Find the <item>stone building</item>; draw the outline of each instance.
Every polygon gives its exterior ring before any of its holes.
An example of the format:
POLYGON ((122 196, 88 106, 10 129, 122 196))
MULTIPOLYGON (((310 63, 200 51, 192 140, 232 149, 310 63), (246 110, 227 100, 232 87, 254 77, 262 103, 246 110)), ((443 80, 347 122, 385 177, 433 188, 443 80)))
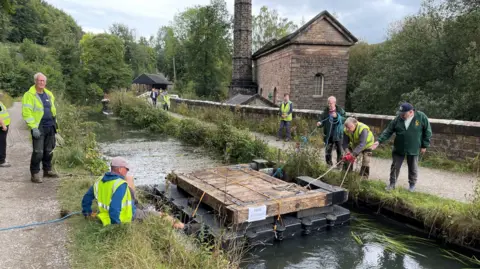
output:
MULTIPOLYGON (((272 40, 252 55, 252 0, 235 0, 234 21, 234 48, 232 81, 229 92, 230 101, 237 95, 259 95, 275 104, 282 101, 284 93, 290 93, 290 98, 295 104, 295 108, 306 109, 318 109, 324 105, 328 96, 336 95, 338 104, 344 106, 346 99, 346 88, 348 68, 349 48, 357 42, 356 38, 327 11, 323 11, 296 31, 278 40, 272 40)), ((236 99, 245 99, 245 97, 239 97, 236 99)))
POLYGON ((277 104, 282 101, 284 93, 290 93, 290 100, 295 103, 295 108, 304 109, 319 109, 326 104, 327 98, 332 95, 336 96, 338 105, 344 106, 346 99, 346 90, 349 54, 349 48, 356 43, 357 39, 328 12, 323 11, 292 34, 278 40, 272 40, 253 54, 254 70, 254 80, 258 85, 258 94, 266 98, 270 97, 271 101, 277 104))

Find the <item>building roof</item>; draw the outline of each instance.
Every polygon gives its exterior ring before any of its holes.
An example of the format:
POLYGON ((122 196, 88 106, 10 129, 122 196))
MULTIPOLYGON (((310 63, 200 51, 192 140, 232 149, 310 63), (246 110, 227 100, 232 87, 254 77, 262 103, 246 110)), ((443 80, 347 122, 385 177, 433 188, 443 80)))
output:
POLYGON ((308 22, 302 26, 294 32, 278 40, 273 39, 266 44, 258 50, 252 55, 252 58, 258 58, 267 53, 275 51, 293 42, 294 37, 295 38, 306 29, 315 22, 321 18, 325 19, 335 27, 345 38, 351 45, 355 44, 358 40, 355 36, 348 31, 335 17, 331 15, 328 11, 324 10, 308 22))
POLYGON ((277 105, 265 98, 258 94, 252 95, 237 94, 225 102, 226 104, 241 105, 247 105, 256 99, 260 99, 263 102, 272 107, 277 107, 277 105))
POLYGON ((168 81, 162 73, 157 73, 159 74, 142 74, 133 80, 132 84, 139 84, 152 85, 156 84, 165 85, 171 85, 172 83, 168 81))

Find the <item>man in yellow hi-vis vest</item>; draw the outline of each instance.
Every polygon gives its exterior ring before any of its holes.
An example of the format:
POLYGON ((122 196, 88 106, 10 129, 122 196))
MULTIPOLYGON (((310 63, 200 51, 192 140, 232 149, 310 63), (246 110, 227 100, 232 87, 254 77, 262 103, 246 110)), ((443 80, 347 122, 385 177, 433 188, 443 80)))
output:
POLYGON ((42 176, 55 178, 59 176, 53 171, 51 162, 53 157, 53 150, 55 147, 55 135, 57 131, 56 118, 57 113, 55 105, 55 99, 53 93, 46 88, 47 78, 43 73, 38 73, 34 75, 35 85, 31 86, 29 90, 24 95, 22 99, 22 115, 31 131, 32 136, 33 148, 30 165, 31 181, 35 183, 42 183, 39 172, 41 163, 44 175, 42 176))
MULTIPOLYGON (((11 119, 7 109, 5 105, 0 101, 0 167, 10 167, 10 165, 6 160, 7 138, 8 131, 11 119)), ((3 92, 0 92, 0 100, 3 96, 3 92)))
POLYGON ((168 111, 170 106, 170 95, 169 95, 167 90, 165 90, 162 94, 162 101, 163 109, 168 111))
POLYGON ((344 127, 343 148, 346 153, 343 158, 344 164, 344 168, 347 169, 349 165, 351 169, 356 158, 360 155, 362 155, 362 165, 360 171, 360 175, 369 178, 370 162, 372 155, 372 147, 374 143, 374 136, 369 127, 363 123, 359 122, 354 117, 350 117, 345 120, 344 127))
POLYGON ((114 157, 111 162, 111 171, 104 174, 104 176, 100 179, 87 191, 82 200, 82 212, 85 217, 97 217, 102 223, 105 226, 112 224, 130 223, 134 220, 142 220, 151 215, 161 216, 172 222, 173 227, 177 229, 182 229, 188 232, 192 232, 200 227, 193 225, 186 225, 171 217, 160 212, 137 209, 135 202, 135 188, 132 176, 127 175, 131 167, 123 157, 114 157), (92 213, 92 204, 93 200, 97 200, 98 209, 98 213, 92 213))
POLYGON ((285 92, 284 97, 284 102, 280 105, 280 109, 279 113, 281 117, 280 122, 280 127, 278 131, 278 136, 277 141, 280 141, 282 138, 282 133, 283 129, 286 129, 286 137, 285 141, 287 141, 287 142, 291 140, 291 131, 290 133, 291 122, 293 117, 292 112, 293 114, 293 103, 289 101, 289 94, 285 92))

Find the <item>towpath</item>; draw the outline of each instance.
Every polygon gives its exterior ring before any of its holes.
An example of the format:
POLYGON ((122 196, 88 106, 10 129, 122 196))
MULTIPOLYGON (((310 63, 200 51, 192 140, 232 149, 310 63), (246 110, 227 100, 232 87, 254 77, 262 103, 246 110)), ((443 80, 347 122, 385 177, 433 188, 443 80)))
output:
MULTIPOLYGON (((477 179, 474 174, 468 174, 458 173, 422 167, 419 167, 419 176, 416 188, 417 191, 431 194, 464 202, 471 201, 477 179)), ((391 164, 391 159, 373 158, 371 162, 370 180, 381 180, 388 184, 391 164)), ((254 132, 251 132, 253 136, 266 142, 269 146, 281 149, 287 149, 293 147, 295 142, 288 142, 276 141, 276 137, 254 132)), ((405 160, 398 179, 397 187, 408 188, 408 172, 405 160)), ((177 118, 184 118, 186 117, 172 112, 168 112, 173 116, 177 118)), ((334 152, 333 160, 337 159, 334 152)))
MULTIPOLYGON (((56 198, 56 190, 58 183, 58 179, 45 179, 43 184, 35 184, 30 181, 29 162, 32 149, 29 132, 21 116, 21 103, 16 102, 9 111, 12 119, 8 136, 7 160, 13 165, 9 168, 0 168, 0 184, 1 188, 0 203, 0 229, 8 227, 55 219, 59 218, 59 205, 56 198)), ((63 223, 59 223, 25 229, 5 231, 0 231, 0 268, 27 268, 31 269, 42 268, 70 268, 66 247, 67 239, 67 226, 63 223)))

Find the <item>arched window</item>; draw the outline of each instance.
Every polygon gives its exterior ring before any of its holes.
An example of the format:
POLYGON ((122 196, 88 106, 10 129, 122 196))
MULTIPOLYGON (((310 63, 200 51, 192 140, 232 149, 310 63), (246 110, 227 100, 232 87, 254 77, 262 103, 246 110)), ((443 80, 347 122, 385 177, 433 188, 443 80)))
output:
POLYGON ((273 103, 275 103, 276 105, 277 101, 277 90, 275 86, 273 96, 273 103))
POLYGON ((324 75, 320 73, 318 73, 315 75, 314 82, 314 95, 317 96, 323 97, 324 89, 324 75))

